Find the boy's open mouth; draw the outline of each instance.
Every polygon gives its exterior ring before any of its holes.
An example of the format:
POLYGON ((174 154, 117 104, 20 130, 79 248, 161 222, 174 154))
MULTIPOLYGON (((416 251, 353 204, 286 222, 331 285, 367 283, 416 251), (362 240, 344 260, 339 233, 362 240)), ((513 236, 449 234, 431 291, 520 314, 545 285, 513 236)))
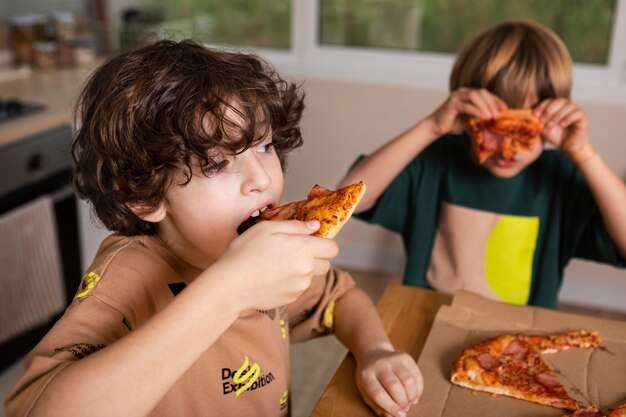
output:
POLYGON ((503 156, 498 155, 493 158, 495 165, 500 166, 498 167, 508 168, 516 165, 516 160, 511 160, 503 157, 503 156))
POLYGON ((238 235, 240 235, 255 224, 261 220, 261 214, 267 210, 272 208, 272 204, 267 206, 263 207, 254 211, 247 220, 244 221, 238 226, 237 231, 238 235))

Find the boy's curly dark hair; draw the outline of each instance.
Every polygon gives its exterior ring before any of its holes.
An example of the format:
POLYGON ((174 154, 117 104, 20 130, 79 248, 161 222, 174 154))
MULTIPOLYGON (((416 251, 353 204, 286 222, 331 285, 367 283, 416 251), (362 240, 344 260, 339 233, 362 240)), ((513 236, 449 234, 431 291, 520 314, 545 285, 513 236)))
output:
POLYGON ((150 45, 118 55, 97 69, 88 79, 76 104, 78 131, 73 142, 71 151, 75 166, 74 184, 80 196, 91 202, 98 218, 109 229, 125 235, 151 235, 157 233, 157 224, 142 220, 129 209, 128 205, 142 206, 147 214, 159 207, 175 173, 182 171, 189 182, 193 165, 198 163, 205 175, 215 174, 222 168, 219 156, 239 154, 262 140, 271 128, 274 147, 284 168, 285 154, 303 143, 299 123, 303 109, 304 94, 297 85, 285 81, 264 61, 253 55, 208 48, 189 40, 178 42, 163 40, 150 45))

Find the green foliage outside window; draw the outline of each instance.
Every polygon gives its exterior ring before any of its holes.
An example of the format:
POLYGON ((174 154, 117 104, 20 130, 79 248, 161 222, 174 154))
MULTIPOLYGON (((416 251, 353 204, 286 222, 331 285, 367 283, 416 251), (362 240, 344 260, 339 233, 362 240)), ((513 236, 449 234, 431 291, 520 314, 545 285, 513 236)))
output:
MULTIPOLYGON (((428 52, 455 53, 473 35, 505 19, 516 18, 532 19, 553 29, 565 41, 575 62, 599 64, 607 64, 617 0, 320 0, 319 24, 321 45, 409 50, 428 52)), ((173 38, 192 38, 206 43, 287 49, 291 48, 291 26, 292 0, 153 0, 140 0, 141 19, 129 30, 173 38)), ((126 39, 140 39, 142 36, 125 33, 126 39)))
POLYGON ((217 44, 237 45, 286 49, 290 49, 291 15, 291 0, 169 0, 165 2, 161 0, 141 0, 141 8, 148 15, 157 15, 162 17, 162 21, 157 25, 151 25, 151 30, 169 38, 192 38, 202 42, 217 44))
POLYGON ((321 44, 423 51, 453 53, 475 34, 506 19, 517 18, 534 20, 553 29, 564 40, 575 62, 602 64, 607 63, 616 4, 616 0, 321 0, 321 44))

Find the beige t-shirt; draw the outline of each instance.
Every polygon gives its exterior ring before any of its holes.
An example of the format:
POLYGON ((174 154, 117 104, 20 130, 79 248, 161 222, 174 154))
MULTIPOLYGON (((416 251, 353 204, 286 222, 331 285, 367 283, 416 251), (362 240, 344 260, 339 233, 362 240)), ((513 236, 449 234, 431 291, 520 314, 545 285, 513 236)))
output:
MULTIPOLYGON (((301 341, 333 331, 333 303, 355 285, 352 279, 346 272, 331 269, 328 274, 314 278, 308 290, 291 305, 268 311, 245 311, 172 387, 149 416, 288 416, 290 379, 289 341, 301 341)), ((32 407, 49 381, 60 371, 74 362, 113 343, 128 334, 166 306, 184 286, 200 272, 175 256, 155 238, 112 235, 103 241, 94 261, 83 278, 74 300, 63 316, 27 357, 24 363, 25 371, 6 398, 5 405, 8 416, 28 416, 32 407)), ((93 389, 98 390, 98 380, 93 380, 93 389)), ((111 401, 125 401, 125 398, 111 398, 111 401)), ((175 355, 162 360, 175 361, 175 355)), ((156 365, 154 379, 159 376, 156 365)))

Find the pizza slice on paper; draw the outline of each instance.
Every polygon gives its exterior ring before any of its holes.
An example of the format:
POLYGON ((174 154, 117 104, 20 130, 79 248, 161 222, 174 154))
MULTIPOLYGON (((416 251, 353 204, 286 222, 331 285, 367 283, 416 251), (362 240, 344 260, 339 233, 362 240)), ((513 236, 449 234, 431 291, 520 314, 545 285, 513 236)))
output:
POLYGON ((499 394, 554 407, 575 410, 579 408, 578 404, 567 392, 555 373, 542 358, 541 354, 577 347, 587 348, 599 346, 601 340, 599 335, 595 332, 579 331, 546 336, 503 335, 485 340, 464 350, 454 364, 451 375, 451 381, 457 385, 476 390, 499 394))
POLYGON ((626 403, 623 403, 615 408, 608 417, 626 417, 626 403))
POLYGON ((626 417, 626 402, 617 407, 607 416, 601 412, 596 408, 592 406, 584 409, 576 410, 573 414, 566 416, 562 417, 626 417))
POLYGON ((500 113, 498 117, 494 119, 483 119, 473 118, 469 121, 472 132, 472 136, 476 146, 476 151, 478 159, 481 164, 490 156, 495 153, 500 153, 502 157, 508 160, 513 160, 518 152, 530 150, 535 144, 544 126, 542 122, 534 115, 530 109, 510 109, 500 113))
POLYGON ((239 226, 238 233, 240 234, 261 220, 299 220, 303 221, 316 220, 320 221, 320 228, 311 235, 329 238, 334 238, 353 213, 366 190, 365 185, 362 181, 334 191, 315 185, 309 193, 306 199, 267 209, 257 217, 253 217, 239 226))

